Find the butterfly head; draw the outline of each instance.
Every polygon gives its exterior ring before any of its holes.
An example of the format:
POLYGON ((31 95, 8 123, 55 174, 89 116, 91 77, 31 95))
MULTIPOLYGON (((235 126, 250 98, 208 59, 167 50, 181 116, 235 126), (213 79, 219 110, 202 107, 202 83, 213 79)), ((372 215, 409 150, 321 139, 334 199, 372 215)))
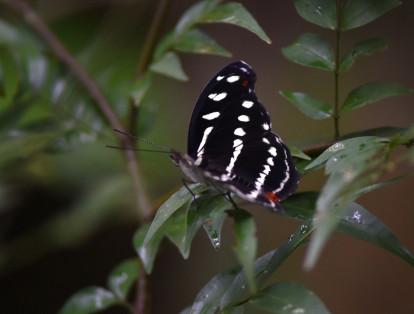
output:
POLYGON ((228 65, 219 72, 216 76, 216 80, 219 81, 223 79, 227 80, 227 82, 232 83, 236 81, 239 81, 243 87, 253 89, 256 79, 256 75, 254 71, 250 65, 243 61, 237 61, 228 65))

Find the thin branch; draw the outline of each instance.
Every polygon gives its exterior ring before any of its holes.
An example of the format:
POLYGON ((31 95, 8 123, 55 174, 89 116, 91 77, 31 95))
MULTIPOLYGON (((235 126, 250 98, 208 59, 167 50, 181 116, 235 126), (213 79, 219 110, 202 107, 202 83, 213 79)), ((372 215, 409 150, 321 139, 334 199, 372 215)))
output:
POLYGON ((340 69, 339 71, 340 65, 340 54, 341 32, 340 28, 341 18, 341 0, 336 0, 337 21, 336 30, 335 59, 334 82, 334 106, 333 110, 334 128, 334 139, 336 140, 340 137, 339 124, 339 118, 340 120, 339 111, 339 81, 340 69))
MULTIPOLYGON (((163 23, 169 4, 170 0, 161 0, 158 5, 149 29, 148 35, 146 37, 142 50, 138 64, 137 71, 135 77, 136 80, 140 79, 142 75, 146 72, 151 61, 157 39, 159 35, 161 27, 163 23)), ((128 129, 131 134, 135 134, 139 108, 131 101, 129 103, 128 125, 128 129)))
MULTIPOLYGON (((22 0, 0 0, 7 6, 18 12, 22 16, 26 22, 50 48, 59 60, 69 68, 73 74, 83 86, 98 107, 101 112, 113 129, 117 129, 124 130, 124 127, 112 109, 109 103, 94 80, 69 52, 66 49, 56 36, 51 31, 43 20, 36 13, 31 6, 22 0)), ((128 167, 133 183, 136 199, 137 206, 141 209, 144 217, 150 217, 152 213, 152 207, 148 199, 146 192, 144 188, 136 158, 136 153, 132 150, 125 150, 125 156, 127 160, 128 167)), ((129 138, 117 135, 119 143, 127 147, 133 146, 129 138)))

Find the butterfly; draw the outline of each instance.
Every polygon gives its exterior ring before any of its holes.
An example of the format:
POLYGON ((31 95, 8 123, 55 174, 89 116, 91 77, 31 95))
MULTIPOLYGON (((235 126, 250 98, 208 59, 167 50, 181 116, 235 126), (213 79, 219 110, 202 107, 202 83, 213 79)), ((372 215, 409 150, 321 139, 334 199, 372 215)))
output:
POLYGON ((208 83, 202 92, 193 110, 188 132, 187 154, 183 154, 173 151, 170 156, 191 181, 208 184, 223 192, 233 193, 245 200, 278 210, 280 202, 287 198, 297 189, 299 177, 289 150, 278 135, 272 132, 272 126, 269 114, 257 98, 254 88, 256 77, 254 70, 245 61, 237 61, 226 66, 215 75, 208 83))

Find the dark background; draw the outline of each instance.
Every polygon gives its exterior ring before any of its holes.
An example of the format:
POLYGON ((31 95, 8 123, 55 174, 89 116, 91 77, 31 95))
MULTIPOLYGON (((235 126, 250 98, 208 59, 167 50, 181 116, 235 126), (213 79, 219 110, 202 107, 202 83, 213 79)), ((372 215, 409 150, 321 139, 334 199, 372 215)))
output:
MULTIPOLYGON (((273 127, 287 142, 302 146, 332 137, 332 121, 310 121, 277 94, 280 89, 307 91, 327 101, 333 98, 333 82, 331 73, 305 68, 288 62, 281 54, 280 49, 289 44, 303 32, 317 32, 332 40, 333 33, 306 22, 298 16, 291 1, 241 1, 257 20, 274 42, 269 46, 250 33, 235 27, 224 25, 209 25, 201 27, 233 53, 233 59, 243 59, 254 67, 258 76, 257 93, 272 115, 273 127)), ((414 313, 414 272, 411 266, 400 259, 380 249, 342 234, 335 234, 328 244, 314 270, 306 272, 301 268, 306 248, 301 248, 291 256, 276 275, 274 280, 299 281, 317 293, 333 313, 414 313)), ((135 255, 130 241, 137 226, 136 220, 127 218, 106 223, 85 240, 42 254, 42 242, 28 242, 38 258, 15 264, 0 270, 0 305, 2 313, 55 313, 70 295, 86 285, 104 285, 106 276, 113 266, 124 258, 135 255)), ((108 46, 113 51, 101 50, 112 58, 108 66, 129 62, 133 68, 137 57, 128 48, 140 46, 153 10, 152 1, 41 1, 33 2, 38 11, 69 46, 77 53, 93 41, 97 29, 106 28, 108 46), (116 37, 109 31, 110 27, 123 29, 123 38, 116 37)), ((153 313, 176 313, 192 302, 197 292, 212 275, 234 265, 231 226, 227 222, 224 235, 224 245, 217 252, 211 247, 204 233, 199 234, 193 244, 190 258, 184 261, 175 248, 165 241, 150 278, 153 313)), ((344 52, 356 42, 369 37, 381 36, 387 39, 390 49, 368 58, 361 58, 352 69, 341 81, 341 99, 354 87, 371 80, 397 81, 406 86, 414 87, 414 43, 413 39, 414 19, 414 1, 404 1, 404 4, 371 24, 345 33, 344 38, 344 52)), ((191 81, 184 83, 158 77, 154 94, 159 110, 149 139, 185 151, 187 126, 193 105, 206 81, 219 69, 230 61, 219 57, 192 55, 182 55, 182 61, 191 81)), ((360 203, 384 221, 407 247, 414 251, 414 233, 413 178, 362 197, 360 203)), ((352 113, 345 114, 341 120, 341 132, 346 133, 385 125, 406 127, 414 122, 413 96, 405 96, 385 100, 352 113)), ((17 217, 13 223, 16 234, 72 200, 71 185, 52 187, 24 181, 17 217)), ((159 204, 170 193, 180 185, 180 173, 165 156, 142 155, 142 163, 154 204, 159 204)), ((260 254, 278 246, 295 230, 297 223, 277 216, 260 207, 251 206, 258 228, 260 254)), ((88 144, 65 156, 57 172, 73 168, 77 180, 88 180, 89 170, 83 174, 83 167, 96 167, 98 172, 115 154, 104 150, 102 145, 88 144)), ((165 30, 171 29, 179 17, 193 1, 174 1, 167 18, 165 30)), ((319 188, 323 182, 323 174, 319 173, 306 178, 300 185, 301 191, 319 188)), ((402 166, 395 172, 404 173, 408 169, 402 166)))

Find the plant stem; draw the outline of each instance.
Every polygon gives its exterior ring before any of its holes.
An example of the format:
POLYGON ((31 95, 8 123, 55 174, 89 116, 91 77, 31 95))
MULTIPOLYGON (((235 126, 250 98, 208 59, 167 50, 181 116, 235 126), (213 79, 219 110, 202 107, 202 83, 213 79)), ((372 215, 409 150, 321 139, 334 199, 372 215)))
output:
MULTIPOLYGON (((26 22, 50 48, 57 58, 70 69, 73 74, 85 89, 109 124, 114 129, 124 130, 124 127, 117 116, 113 111, 108 101, 101 91, 94 79, 90 76, 80 63, 75 59, 48 27, 44 21, 37 14, 30 5, 23 0, 0 0, 0 1, 20 14, 26 22)), ((128 170, 132 179, 137 208, 141 209, 143 217, 150 217, 152 214, 152 207, 144 187, 143 182, 138 165, 135 152, 129 149, 125 149, 124 154, 127 161, 128 170)), ((117 134, 118 140, 121 146, 132 147, 131 141, 128 137, 117 134)))
POLYGON ((339 82, 340 70, 339 72, 340 64, 340 54, 341 32, 340 28, 341 12, 341 0, 336 0, 337 23, 336 27, 335 50, 335 59, 334 82, 334 106, 333 110, 334 128, 334 140, 338 140, 340 136, 339 125, 339 121, 340 117, 339 112, 339 82))
MULTIPOLYGON (((169 5, 170 0, 161 0, 159 4, 157 4, 157 8, 152 21, 141 52, 140 58, 138 63, 137 70, 135 77, 136 80, 140 79, 147 70, 152 58, 153 53, 158 36, 169 5)), ((135 135, 136 131, 139 108, 131 101, 129 102, 128 125, 128 129, 131 134, 135 135)))

